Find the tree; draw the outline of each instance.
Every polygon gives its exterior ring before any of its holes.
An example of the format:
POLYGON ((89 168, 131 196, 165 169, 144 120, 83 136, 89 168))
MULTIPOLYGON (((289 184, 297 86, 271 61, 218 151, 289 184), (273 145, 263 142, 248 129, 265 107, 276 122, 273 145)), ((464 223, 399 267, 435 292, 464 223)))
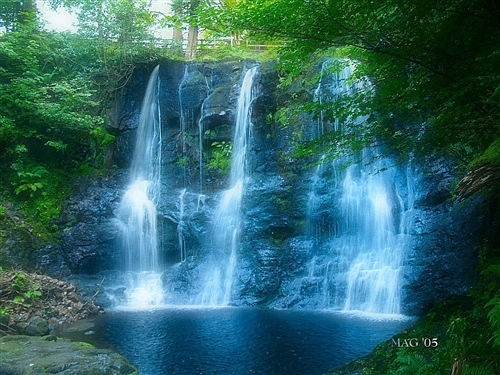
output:
POLYGON ((188 11, 188 34, 186 54, 186 59, 190 60, 195 58, 197 50, 198 42, 199 27, 197 19, 195 12, 201 0, 188 0, 187 13, 188 11))
POLYGON ((183 10, 183 0, 172 0, 171 5, 171 9, 174 15, 177 19, 177 24, 174 24, 173 31, 173 38, 174 42, 182 48, 183 37, 183 33, 182 26, 179 26, 180 20, 182 18, 183 10))
POLYGON ((4 27, 7 32, 15 30, 17 23, 25 23, 32 19, 36 18, 36 5, 35 1, 31 0, 2 0, 0 3, 0 27, 4 27))
POLYGON ((134 65, 141 56, 154 55, 155 39, 152 35, 151 29, 155 22, 155 18, 149 9, 149 2, 145 0, 52 0, 52 5, 56 7, 62 5, 76 12, 79 20, 79 34, 92 42, 96 49, 98 60, 102 65, 100 75, 106 77, 102 81, 101 90, 110 94, 114 93, 117 87, 128 79, 134 69, 134 65))
MULTIPOLYGON (((374 86, 369 95, 358 95, 359 101, 351 104, 350 110, 363 110, 373 126, 368 128, 373 134, 407 143, 418 142, 423 153, 438 149, 448 151, 464 162, 481 152, 499 135, 499 77, 500 55, 498 51, 500 36, 498 24, 500 8, 491 0, 457 0, 435 1, 419 0, 408 2, 393 0, 374 1, 370 0, 242 0, 230 8, 203 7, 200 17, 204 27, 219 30, 245 30, 250 33, 286 41, 280 59, 282 68, 289 74, 297 75, 311 58, 327 55, 361 61, 357 74, 369 76, 374 86), (426 125, 425 137, 421 133, 421 123, 426 125), (409 125, 402 130, 400 123, 409 125)), ((333 108, 329 113, 337 114, 333 108)))
POLYGON ((17 201, 26 213, 49 231, 56 230, 51 221, 59 214, 64 199, 69 192, 69 183, 76 174, 89 173, 104 166, 106 146, 115 138, 105 130, 104 123, 110 107, 110 103, 120 86, 125 84, 136 63, 159 59, 149 33, 152 17, 145 1, 105 0, 68 0, 65 4, 79 10, 80 29, 78 34, 48 32, 41 29, 33 14, 34 2, 24 4, 29 12, 25 12, 22 18, 17 18, 11 31, 0 36, 0 175, 0 185, 4 199, 17 201))

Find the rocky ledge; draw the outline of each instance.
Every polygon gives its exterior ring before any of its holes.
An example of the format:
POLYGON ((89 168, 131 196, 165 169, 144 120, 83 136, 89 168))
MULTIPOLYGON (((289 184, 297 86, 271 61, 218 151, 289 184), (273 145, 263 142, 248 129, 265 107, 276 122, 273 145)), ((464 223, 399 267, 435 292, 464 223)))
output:
POLYGON ((48 374, 81 375, 138 375, 138 371, 123 357, 108 350, 96 348, 90 344, 81 342, 75 342, 65 339, 61 339, 54 336, 40 337, 17 335, 13 336, 9 335, 0 338, 0 374, 4 375, 31 374, 41 375, 48 374))
POLYGON ((5 271, 0 271, 0 334, 11 334, 16 333, 37 336, 47 335, 58 326, 64 323, 71 323, 95 314, 100 310, 93 302, 92 298, 85 300, 77 293, 75 287, 71 284, 48 276, 28 273, 20 271, 5 271))

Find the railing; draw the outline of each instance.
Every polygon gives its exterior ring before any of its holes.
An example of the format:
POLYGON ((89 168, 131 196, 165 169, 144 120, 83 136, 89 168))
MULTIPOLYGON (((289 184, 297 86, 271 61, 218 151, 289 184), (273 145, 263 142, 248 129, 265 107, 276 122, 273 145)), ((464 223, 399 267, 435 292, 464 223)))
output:
MULTIPOLYGON (((223 45, 234 47, 242 47, 255 50, 256 51, 264 51, 268 49, 281 47, 283 44, 283 42, 274 41, 273 44, 269 43, 265 43, 256 41, 246 40, 237 40, 236 38, 228 37, 223 38, 209 39, 198 39, 197 50, 201 50, 205 48, 215 47, 223 45)), ((169 39, 157 39, 155 43, 157 47, 167 47, 179 46, 179 40, 169 39)), ((188 44, 186 39, 182 39, 182 49, 186 50, 188 44)))

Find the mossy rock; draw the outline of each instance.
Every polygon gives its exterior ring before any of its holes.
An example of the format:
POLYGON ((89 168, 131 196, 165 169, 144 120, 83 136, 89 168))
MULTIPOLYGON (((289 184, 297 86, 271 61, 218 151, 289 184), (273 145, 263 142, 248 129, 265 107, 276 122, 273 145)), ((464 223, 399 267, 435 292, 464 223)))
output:
POLYGON ((65 339, 49 340, 39 337, 16 335, 10 335, 0 338, 0 374, 11 374, 38 375, 53 374, 76 375, 138 375, 138 370, 124 358, 118 354, 106 349, 98 349, 89 343, 75 342, 65 339))
POLYGON ((500 166, 500 138, 498 138, 493 142, 492 142, 488 148, 480 155, 473 160, 469 165, 469 169, 473 169, 478 168, 485 165, 489 165, 493 166, 498 167, 500 166))
POLYGON ((42 318, 38 316, 35 316, 29 321, 24 330, 24 333, 31 336, 43 336, 48 335, 49 331, 49 327, 47 321, 42 318))

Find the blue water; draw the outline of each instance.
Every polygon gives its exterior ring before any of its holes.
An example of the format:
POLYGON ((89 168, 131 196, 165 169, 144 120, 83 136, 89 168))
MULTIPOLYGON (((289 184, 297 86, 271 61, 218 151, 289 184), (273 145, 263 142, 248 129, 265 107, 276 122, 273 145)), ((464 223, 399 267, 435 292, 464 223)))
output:
POLYGON ((322 374, 335 367, 367 354, 379 343, 405 328, 409 321, 376 321, 364 318, 324 312, 271 310, 244 308, 225 308, 221 309, 170 309, 135 312, 109 312, 97 319, 95 326, 95 333, 90 340, 97 345, 114 349, 126 357, 138 368, 141 375, 230 375, 257 374, 261 375, 322 374))

